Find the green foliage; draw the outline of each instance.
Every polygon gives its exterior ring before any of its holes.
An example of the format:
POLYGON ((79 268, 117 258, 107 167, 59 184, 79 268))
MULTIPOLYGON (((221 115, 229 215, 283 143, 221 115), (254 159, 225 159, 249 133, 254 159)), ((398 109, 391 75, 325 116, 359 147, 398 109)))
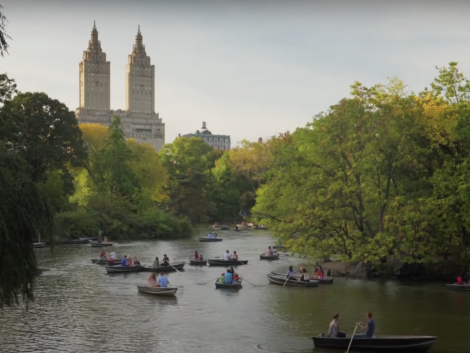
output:
POLYGON ((9 79, 7 75, 5 74, 0 74, 0 104, 3 104, 4 102, 12 99, 13 95, 17 93, 17 86, 14 80, 13 79, 9 79))
POLYGON ((10 38, 6 32, 6 27, 7 19, 5 15, 3 13, 3 7, 4 6, 0 5, 0 56, 2 56, 3 57, 5 53, 8 53, 8 49, 9 45, 8 44, 7 39, 11 39, 10 38))
POLYGON ((62 172, 66 190, 69 195, 73 192, 72 178, 69 174, 68 166, 80 166, 86 155, 77 121, 73 113, 62 103, 49 97, 43 93, 20 93, 11 100, 6 101, 0 111, 0 140, 4 141, 8 149, 17 153, 26 161, 29 167, 29 175, 34 182, 45 182, 50 171, 58 170, 62 172))
POLYGON ((38 239, 38 234, 42 235, 42 240, 52 234, 54 225, 53 211, 48 202, 47 198, 36 185, 32 182, 27 173, 27 165, 18 155, 7 150, 0 140, 0 188, 1 192, 0 203, 0 309, 5 305, 10 306, 18 303, 20 295, 25 301, 33 299, 33 282, 37 269, 32 243, 38 239))
POLYGON ((200 138, 192 137, 190 138, 180 137, 170 144, 166 144, 160 153, 161 159, 164 166, 168 172, 168 181, 165 189, 168 196, 166 203, 168 207, 173 213, 186 217, 193 222, 202 222, 207 220, 210 211, 209 188, 211 181, 210 169, 214 167, 213 149, 200 138))

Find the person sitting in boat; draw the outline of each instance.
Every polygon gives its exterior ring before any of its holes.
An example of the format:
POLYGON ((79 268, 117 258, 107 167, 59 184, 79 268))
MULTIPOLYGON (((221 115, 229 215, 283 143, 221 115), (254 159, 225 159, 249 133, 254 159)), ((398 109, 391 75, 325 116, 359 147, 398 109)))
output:
POLYGON ((303 264, 302 264, 299 269, 299 273, 303 273, 303 269, 305 269, 305 265, 303 264))
POLYGON ((217 239, 218 236, 216 232, 214 235, 214 239, 217 239))
POLYGON ((207 238, 212 239, 213 237, 212 233, 210 232, 209 231, 207 238))
POLYGON ((197 261, 199 260, 199 255, 198 251, 195 251, 194 256, 194 260, 197 261))
POLYGON ((290 266, 286 274, 286 278, 292 279, 295 280, 293 266, 290 266))
POLYGON ((327 335, 327 337, 339 337, 343 338, 346 337, 346 334, 340 330, 338 323, 339 319, 339 314, 335 314, 334 316, 333 314, 333 319, 330 324, 329 327, 329 331, 327 335))
POLYGON ((102 243, 103 241, 102 237, 100 235, 97 240, 97 243, 102 243))
POLYGON ((114 250, 112 250, 109 255, 108 264, 108 265, 113 266, 114 264, 115 259, 116 261, 116 254, 114 250))
POLYGON ((308 274, 306 269, 304 268, 302 271, 302 272, 301 276, 300 281, 307 282, 311 281, 310 280, 310 276, 308 274))
POLYGON ((220 283, 224 283, 225 281, 225 273, 222 273, 218 279, 219 284, 220 283))
POLYGON ((230 268, 230 271, 234 277, 237 276, 238 278, 238 275, 235 271, 232 265, 230 268))
POLYGON ((125 254, 121 261, 121 266, 126 267, 124 266, 128 266, 127 258, 127 254, 126 256, 125 254))
POLYGON ((270 245, 266 251, 266 256, 272 256, 273 254, 273 252, 271 247, 270 245))
POLYGON ((169 281, 167 277, 165 277, 164 273, 160 273, 159 280, 158 278, 158 283, 159 287, 166 288, 170 285, 169 281))
POLYGON ((105 257, 107 256, 105 251, 103 250, 102 250, 99 256, 100 256, 100 260, 101 259, 107 258, 105 257))
POLYGON ((158 267, 160 266, 159 259, 160 258, 156 257, 153 263, 153 267, 158 267))
POLYGON ((231 257, 230 256, 229 250, 226 250, 226 251, 223 256, 223 258, 225 261, 229 261, 231 257))
POLYGON ((133 262, 131 257, 128 257, 127 260, 127 266, 133 266, 133 262))
POLYGON ((324 279, 324 276, 321 270, 319 269, 321 268, 315 268, 315 273, 314 278, 320 279, 324 279))
POLYGON ((110 241, 108 239, 105 235, 103 242, 107 243, 108 242, 110 241))
POLYGON ((133 265, 141 265, 141 264, 137 257, 134 257, 133 261, 133 265))
POLYGON ((227 270, 224 277, 225 281, 224 283, 227 284, 231 284, 233 279, 233 275, 230 270, 227 270))
POLYGON ((229 259, 238 260, 238 255, 236 251, 234 251, 231 257, 229 257, 231 258, 229 259))
POLYGON ((171 265, 168 263, 171 261, 169 261, 170 259, 166 256, 168 255, 164 254, 163 259, 161 265, 162 266, 167 266, 171 265))
POLYGON ((159 285, 156 278, 156 273, 151 273, 148 279, 148 283, 150 287, 159 287, 159 285))
POLYGON ((456 282, 457 285, 464 285, 464 282, 461 275, 458 275, 456 282))
POLYGON ((201 252, 199 255, 199 261, 203 261, 203 255, 201 252))
POLYGON ((360 322, 356 324, 362 329, 366 329, 365 333, 356 334, 355 333, 354 338, 359 338, 361 337, 366 338, 370 338, 374 337, 375 329, 375 325, 376 327, 375 321, 371 312, 368 312, 366 315, 368 321, 367 325, 360 322))

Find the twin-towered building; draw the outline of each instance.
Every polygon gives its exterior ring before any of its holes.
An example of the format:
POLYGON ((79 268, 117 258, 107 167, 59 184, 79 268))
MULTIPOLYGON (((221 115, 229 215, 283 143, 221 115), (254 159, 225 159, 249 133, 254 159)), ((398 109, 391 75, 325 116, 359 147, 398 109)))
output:
POLYGON ((101 48, 101 43, 98 39, 98 32, 94 24, 87 50, 83 54, 83 59, 79 66, 79 98, 80 104, 75 113, 79 123, 97 123, 110 126, 114 115, 120 115, 122 123, 122 128, 127 138, 133 138, 140 142, 149 143, 157 150, 161 149, 165 142, 165 126, 155 109, 155 68, 146 52, 139 26, 132 52, 128 57, 128 62, 126 68, 126 110, 111 110, 110 105, 111 82, 110 71, 110 64, 101 48))

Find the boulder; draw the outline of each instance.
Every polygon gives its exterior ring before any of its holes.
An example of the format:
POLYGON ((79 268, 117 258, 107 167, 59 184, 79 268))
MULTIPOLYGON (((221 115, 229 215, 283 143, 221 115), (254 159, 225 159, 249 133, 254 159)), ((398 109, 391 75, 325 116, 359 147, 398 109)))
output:
POLYGON ((366 279, 372 277, 372 269, 370 263, 366 263, 363 261, 361 261, 356 264, 351 266, 350 276, 356 278, 361 278, 366 279))

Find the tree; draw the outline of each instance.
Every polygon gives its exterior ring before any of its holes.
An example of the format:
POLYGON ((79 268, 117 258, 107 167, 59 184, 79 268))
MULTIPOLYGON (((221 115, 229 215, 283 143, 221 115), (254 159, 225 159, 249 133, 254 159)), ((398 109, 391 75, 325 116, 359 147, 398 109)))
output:
POLYGON ((60 170, 68 195, 72 192, 73 188, 68 168, 70 166, 79 166, 86 157, 86 153, 76 119, 73 112, 69 111, 65 105, 56 100, 49 98, 45 93, 21 93, 5 103, 0 112, 0 140, 4 141, 7 148, 23 157, 29 166, 29 174, 33 182, 45 181, 51 171, 60 170))
POLYGON ((14 80, 13 79, 9 79, 7 75, 5 74, 0 74, 0 104, 3 104, 4 102, 12 99, 13 95, 17 93, 17 86, 14 80))
POLYGON ((11 39, 6 32, 6 27, 7 19, 3 13, 3 7, 4 6, 0 5, 0 56, 2 56, 3 57, 5 53, 8 53, 8 49, 9 45, 8 44, 7 39, 11 39))
MULTIPOLYGON (((431 92, 435 95, 440 97, 451 103, 457 103, 470 100, 470 82, 458 68, 458 62, 450 62, 448 67, 435 67, 439 72, 439 76, 435 78, 433 83, 431 83, 431 92)), ((424 94, 430 91, 426 88, 423 93, 424 94)))
POLYGON ((168 173, 168 181, 165 189, 168 197, 167 202, 168 208, 177 215, 185 216, 194 222, 206 221, 210 212, 209 193, 208 187, 211 180, 210 170, 213 166, 213 148, 204 142, 202 139, 194 137, 190 138, 180 137, 170 144, 166 144, 160 152, 162 162, 168 173))
POLYGON ((3 143, 0 143, 0 188, 1 192, 0 203, 0 309, 5 305, 10 306, 18 303, 20 295, 23 300, 32 300, 34 277, 37 272, 36 259, 32 245, 40 233, 43 237, 50 237, 53 231, 54 223, 54 215, 47 198, 32 181, 27 174, 27 165, 17 154, 7 150, 3 143))

